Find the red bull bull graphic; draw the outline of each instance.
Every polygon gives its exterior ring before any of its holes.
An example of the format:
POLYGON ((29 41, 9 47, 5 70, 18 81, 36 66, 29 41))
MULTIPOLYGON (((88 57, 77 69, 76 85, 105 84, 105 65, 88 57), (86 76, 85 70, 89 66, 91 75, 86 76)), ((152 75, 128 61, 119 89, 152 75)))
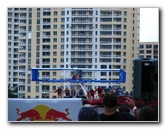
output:
POLYGON ((37 105, 37 106, 33 108, 35 109, 32 109, 25 111, 21 113, 20 114, 20 109, 16 108, 16 111, 17 115, 21 116, 15 120, 18 121, 24 120, 28 118, 31 121, 58 121, 60 118, 65 121, 72 121, 72 119, 67 117, 67 115, 71 114, 70 113, 68 108, 65 109, 66 112, 62 112, 51 108, 51 110, 48 106, 44 105, 37 105))
POLYGON ((58 121, 58 118, 60 118, 64 120, 71 121, 73 120, 69 118, 66 116, 70 114, 69 113, 68 109, 69 111, 68 107, 65 111, 67 112, 65 113, 61 112, 53 109, 51 109, 47 112, 45 120, 46 119, 47 120, 51 120, 58 121))
POLYGON ((29 118, 30 121, 38 120, 42 120, 41 116, 40 115, 36 110, 32 109, 29 110, 21 113, 19 115, 20 109, 16 108, 17 112, 17 115, 21 116, 16 120, 18 121, 25 120, 23 119, 29 118))

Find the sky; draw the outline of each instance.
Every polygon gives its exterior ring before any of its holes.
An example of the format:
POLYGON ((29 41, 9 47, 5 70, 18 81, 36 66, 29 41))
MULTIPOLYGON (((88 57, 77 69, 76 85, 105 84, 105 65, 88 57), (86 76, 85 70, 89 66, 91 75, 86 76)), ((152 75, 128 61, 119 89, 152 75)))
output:
POLYGON ((140 42, 158 42, 159 40, 159 9, 157 8, 140 8, 140 42))

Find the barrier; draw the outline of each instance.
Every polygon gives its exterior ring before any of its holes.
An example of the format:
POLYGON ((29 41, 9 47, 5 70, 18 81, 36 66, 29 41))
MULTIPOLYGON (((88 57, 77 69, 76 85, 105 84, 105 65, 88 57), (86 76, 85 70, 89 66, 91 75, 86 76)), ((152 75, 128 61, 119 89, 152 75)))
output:
POLYGON ((8 120, 9 122, 24 121, 24 122, 27 121, 41 122, 60 121, 76 121, 78 120, 78 116, 79 110, 82 106, 82 98, 73 98, 51 99, 14 99, 10 98, 12 99, 8 99, 8 120))

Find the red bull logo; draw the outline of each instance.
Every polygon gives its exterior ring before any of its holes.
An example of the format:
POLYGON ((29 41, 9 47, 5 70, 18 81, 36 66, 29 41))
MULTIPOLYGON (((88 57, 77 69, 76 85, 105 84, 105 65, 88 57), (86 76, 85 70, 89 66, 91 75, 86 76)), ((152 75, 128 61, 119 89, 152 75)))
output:
POLYGON ((44 105, 39 105, 37 106, 32 109, 25 111, 21 113, 20 114, 20 109, 16 108, 17 114, 17 115, 21 116, 15 120, 20 121, 27 119, 29 119, 31 121, 57 121, 61 119, 67 121, 71 121, 73 120, 67 117, 70 113, 68 108, 65 109, 65 112, 62 112, 51 108, 51 110, 48 106, 44 105))

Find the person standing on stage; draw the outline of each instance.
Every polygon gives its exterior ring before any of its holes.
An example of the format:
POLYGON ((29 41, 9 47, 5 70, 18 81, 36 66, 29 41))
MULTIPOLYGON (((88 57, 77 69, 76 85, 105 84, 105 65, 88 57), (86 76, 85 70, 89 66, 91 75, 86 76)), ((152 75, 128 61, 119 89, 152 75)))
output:
POLYGON ((66 89, 64 90, 66 97, 69 97, 70 95, 70 91, 66 86, 66 89))
POLYGON ((94 99, 94 97, 95 91, 92 89, 88 91, 90 98, 94 99))
POLYGON ((102 88, 103 87, 98 86, 98 87, 95 91, 95 93, 98 92, 98 96, 101 100, 102 96, 102 95, 104 91, 102 88))
POLYGON ((58 98, 62 98, 62 90, 59 86, 58 88, 55 92, 55 93, 58 92, 58 98))

